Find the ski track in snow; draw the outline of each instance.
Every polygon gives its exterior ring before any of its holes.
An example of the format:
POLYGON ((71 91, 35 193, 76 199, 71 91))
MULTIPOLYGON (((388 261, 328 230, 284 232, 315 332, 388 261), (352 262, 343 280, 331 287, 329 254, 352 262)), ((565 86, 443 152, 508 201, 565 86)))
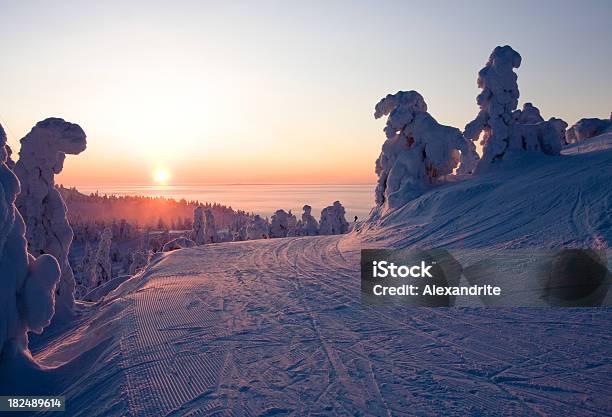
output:
POLYGON ((362 230, 348 235, 276 239, 206 245, 164 254, 140 274, 122 284, 98 304, 88 306, 72 330, 42 339, 34 349, 35 358, 58 374, 57 395, 66 395, 69 416, 432 416, 440 414, 462 416, 612 416, 612 359, 610 354, 612 319, 611 309, 517 308, 513 309, 370 307, 361 304, 359 271, 361 246, 398 248, 437 246, 484 250, 484 254, 516 249, 525 250, 580 244, 595 236, 612 242, 610 223, 612 192, 608 184, 612 150, 522 163, 513 170, 438 187, 389 215, 361 225, 362 230))
POLYGON ((142 288, 128 296, 132 301, 121 342, 130 415, 190 416, 357 415, 387 416, 434 415, 443 410, 450 415, 612 415, 609 395, 611 363, 609 356, 610 315, 603 311, 546 309, 534 310, 418 309, 361 306, 358 273, 358 246, 343 253, 339 249, 340 236, 325 237, 280 239, 225 245, 210 245, 176 252, 159 263, 160 273, 153 273, 142 288))

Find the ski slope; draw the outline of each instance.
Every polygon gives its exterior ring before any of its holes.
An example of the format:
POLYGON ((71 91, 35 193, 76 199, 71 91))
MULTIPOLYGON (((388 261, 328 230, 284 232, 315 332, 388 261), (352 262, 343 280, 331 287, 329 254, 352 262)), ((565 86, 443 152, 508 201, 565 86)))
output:
POLYGON ((37 386, 22 389, 66 395, 69 415, 86 416, 379 416, 478 415, 591 416, 612 415, 612 364, 609 332, 612 325, 610 309, 416 309, 362 306, 360 299, 359 250, 363 247, 441 246, 464 249, 502 250, 580 245, 595 237, 611 243, 612 150, 602 146, 594 152, 577 152, 565 157, 514 161, 497 172, 434 189, 393 213, 372 218, 349 235, 277 239, 208 245, 166 253, 155 260, 145 272, 125 282, 96 305, 84 305, 80 320, 71 330, 51 333, 33 343, 33 355, 48 368, 37 377, 37 386))

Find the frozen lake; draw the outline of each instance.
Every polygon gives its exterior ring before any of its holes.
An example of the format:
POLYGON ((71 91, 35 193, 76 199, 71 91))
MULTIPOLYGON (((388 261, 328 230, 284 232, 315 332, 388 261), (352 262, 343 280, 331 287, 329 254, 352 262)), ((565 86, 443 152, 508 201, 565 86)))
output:
POLYGON ((317 218, 322 208, 332 204, 335 200, 339 200, 347 210, 347 220, 352 221, 356 215, 361 219, 365 218, 374 204, 374 184, 360 185, 329 185, 311 184, 307 185, 281 184, 219 184, 217 185, 170 185, 166 186, 134 185, 86 186, 76 186, 79 191, 89 194, 97 191, 102 194, 157 196, 178 199, 197 200, 201 202, 215 202, 266 216, 270 216, 275 211, 280 208, 287 210, 291 209, 298 217, 302 212, 302 206, 307 203, 313 207, 313 213, 317 218))

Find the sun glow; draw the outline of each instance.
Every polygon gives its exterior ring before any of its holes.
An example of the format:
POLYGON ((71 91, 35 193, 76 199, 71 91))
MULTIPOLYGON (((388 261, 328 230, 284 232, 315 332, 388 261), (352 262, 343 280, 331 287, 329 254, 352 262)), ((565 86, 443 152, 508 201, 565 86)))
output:
POLYGON ((154 170, 153 174, 153 178, 154 182, 158 184, 163 185, 167 184, 170 178, 170 174, 168 170, 163 168, 158 168, 154 170))

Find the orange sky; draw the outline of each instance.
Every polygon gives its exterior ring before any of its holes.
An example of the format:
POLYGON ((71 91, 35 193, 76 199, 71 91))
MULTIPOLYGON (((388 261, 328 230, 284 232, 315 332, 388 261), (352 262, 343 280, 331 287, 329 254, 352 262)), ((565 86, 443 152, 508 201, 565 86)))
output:
POLYGON ((470 8, 459 2, 389 2, 384 5, 373 2, 316 2, 307 4, 261 1, 255 9, 250 3, 185 1, 178 4, 163 2, 4 2, 0 16, 0 50, 4 51, 0 80, 0 120, 9 136, 9 143, 17 152, 18 142, 36 122, 53 115, 81 125, 88 135, 88 149, 80 156, 69 156, 58 182, 67 185, 151 184, 155 169, 167 169, 171 183, 374 183, 374 164, 384 140, 384 120, 373 120, 373 107, 385 94, 414 89, 422 93, 430 112, 441 123, 462 128, 478 113, 476 76, 495 45, 511 44, 524 58, 519 70, 520 102, 532 101, 546 117, 561 117, 571 125, 581 117, 608 117, 611 92, 609 45, 609 3, 595 1, 587 8, 580 4, 552 7, 542 2, 509 9, 506 4, 478 0, 470 8), (516 26, 498 24, 501 13, 516 26), (589 77, 584 77, 584 63, 588 63, 589 77))

